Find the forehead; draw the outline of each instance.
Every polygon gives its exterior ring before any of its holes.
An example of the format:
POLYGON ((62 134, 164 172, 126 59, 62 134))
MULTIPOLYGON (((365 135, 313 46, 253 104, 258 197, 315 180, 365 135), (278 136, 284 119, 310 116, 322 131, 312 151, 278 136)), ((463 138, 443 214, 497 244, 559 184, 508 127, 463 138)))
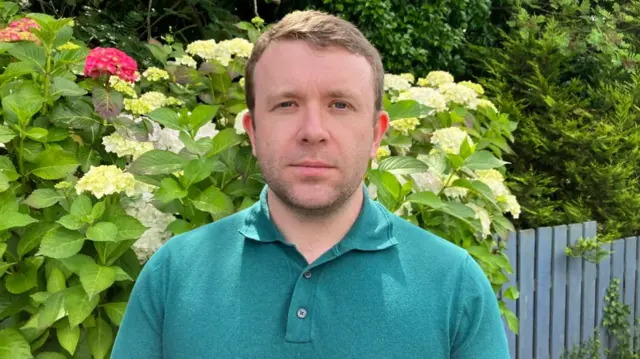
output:
POLYGON ((359 95, 364 102, 373 102, 373 71, 368 61, 362 56, 354 54, 343 48, 339 47, 317 48, 303 41, 287 40, 275 42, 269 45, 256 65, 254 74, 255 82, 255 93, 257 98, 284 90, 298 92, 302 94, 333 92, 348 92, 359 95))

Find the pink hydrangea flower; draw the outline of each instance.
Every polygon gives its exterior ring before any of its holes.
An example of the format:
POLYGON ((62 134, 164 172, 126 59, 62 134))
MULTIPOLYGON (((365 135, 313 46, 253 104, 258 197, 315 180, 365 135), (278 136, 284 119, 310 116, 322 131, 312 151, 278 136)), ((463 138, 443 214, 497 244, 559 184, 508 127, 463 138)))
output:
POLYGON ((16 20, 10 23, 8 27, 0 30, 0 42, 28 41, 40 42, 35 35, 29 30, 32 28, 40 29, 40 26, 32 19, 26 18, 16 20))
POLYGON ((98 47, 91 50, 88 55, 85 62, 84 75, 87 77, 97 78, 103 75, 114 75, 125 81, 134 82, 138 79, 139 75, 136 61, 132 58, 122 51, 115 48, 102 48, 98 47))

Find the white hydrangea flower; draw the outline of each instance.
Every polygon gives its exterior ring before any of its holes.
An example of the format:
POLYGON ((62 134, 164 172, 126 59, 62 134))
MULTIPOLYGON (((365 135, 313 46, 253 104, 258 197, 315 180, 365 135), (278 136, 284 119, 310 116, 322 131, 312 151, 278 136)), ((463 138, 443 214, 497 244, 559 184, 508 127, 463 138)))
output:
POLYGON ((175 153, 179 153, 184 147, 183 142, 179 138, 179 131, 167 128, 162 128, 157 122, 152 122, 153 129, 149 137, 149 141, 152 142, 155 148, 161 150, 167 150, 175 153))
POLYGON ((248 112, 250 110, 246 109, 237 114, 237 115, 235 119, 234 126, 235 131, 238 135, 242 135, 246 133, 246 132, 243 125, 243 118, 244 114, 248 112))
POLYGON ((439 89, 447 102, 451 102, 459 104, 465 106, 471 105, 477 98, 478 94, 472 89, 466 86, 458 84, 452 83, 442 85, 439 89))
POLYGON ((216 51, 217 45, 214 39, 208 40, 198 40, 191 43, 187 45, 186 52, 194 57, 196 55, 205 60, 210 60, 216 58, 216 51))
POLYGON ((117 132, 115 132, 110 135, 102 138, 102 142, 107 152, 116 153, 117 157, 132 156, 133 161, 141 155, 154 149, 153 143, 147 142, 141 142, 125 138, 117 132))
POLYGON ((409 216, 414 213, 413 212, 412 210, 411 203, 409 202, 404 202, 394 213, 395 215, 400 216, 405 216, 403 215, 409 216))
POLYGON ((468 203, 465 205, 474 210, 475 214, 475 218, 479 220, 481 224, 482 232, 482 236, 483 238, 491 234, 490 228, 491 224, 491 220, 490 216, 488 212, 485 208, 481 207, 474 203, 468 203))
POLYGON ((234 39, 221 41, 218 45, 217 51, 221 51, 221 49, 225 49, 221 52, 231 54, 235 56, 249 58, 253 49, 253 44, 245 39, 241 38, 232 38, 234 39))
POLYGON ((447 102, 444 96, 437 89, 418 87, 412 87, 407 90, 400 92, 398 96, 398 100, 414 100, 434 110, 429 114, 433 114, 435 112, 441 112, 447 110, 447 102))
POLYGON ((136 195, 138 189, 137 182, 132 174, 123 172, 121 169, 114 165, 104 165, 100 166, 91 166, 89 171, 83 177, 79 179, 75 187, 78 195, 86 191, 91 193, 98 199, 106 195, 123 192, 130 196, 136 195))
POLYGON ((511 194, 509 194, 504 197, 504 200, 502 208, 507 212, 511 213, 512 216, 516 219, 518 219, 521 212, 521 207, 517 200, 515 196, 511 194))
POLYGON ((216 128, 216 124, 212 122, 209 122, 200 128, 193 139, 198 140, 202 138, 211 138, 215 137, 218 133, 219 132, 216 128))
POLYGON ((415 78, 413 74, 409 73, 403 73, 399 75, 399 76, 407 81, 411 84, 412 84, 415 82, 415 78))
POLYGON ((415 173, 410 175, 414 181, 416 185, 420 191, 430 191, 434 193, 439 193, 443 186, 444 182, 442 178, 436 173, 431 170, 426 171, 428 172, 415 173))
POLYGON ((453 175, 446 184, 447 187, 444 189, 443 193, 448 197, 461 199, 466 197, 469 191, 467 188, 452 186, 453 183, 460 178, 456 175, 453 175))
POLYGON ((510 193, 504 183, 504 176, 498 171, 494 169, 489 169, 487 170, 477 170, 476 174, 479 180, 486 184, 492 191, 496 199, 506 196, 510 193))
POLYGON ((471 103, 469 107, 473 109, 487 107, 492 109, 496 112, 498 112, 498 110, 494 104, 490 101, 485 99, 477 99, 477 100, 471 103))
POLYGON ((473 142, 466 132, 458 127, 449 127, 447 128, 439 129, 434 131, 431 138, 431 143, 437 148, 442 149, 445 153, 454 154, 460 154, 460 147, 465 140, 468 141, 469 145, 472 146, 473 142))
POLYGON ((380 146, 377 151, 376 159, 380 160, 391 155, 390 149, 389 146, 380 146))
POLYGON ((124 209, 127 214, 139 220, 141 224, 148 228, 132 246, 135 253, 141 263, 145 262, 164 244, 171 238, 172 234, 167 229, 168 225, 174 221, 175 217, 172 215, 161 211, 144 199, 139 199, 134 201, 125 201, 124 209))
POLYGON ((411 83, 404 78, 399 75, 389 74, 384 74, 384 91, 393 90, 400 91, 407 90, 411 88, 411 83))
POLYGON ((188 67, 195 68, 197 67, 197 63, 195 59, 188 55, 183 55, 183 56, 176 58, 175 58, 174 62, 178 65, 183 65, 188 67))
POLYGON ((417 85, 422 86, 439 87, 445 84, 454 83, 454 78, 449 72, 443 71, 430 71, 425 78, 420 78, 417 85))

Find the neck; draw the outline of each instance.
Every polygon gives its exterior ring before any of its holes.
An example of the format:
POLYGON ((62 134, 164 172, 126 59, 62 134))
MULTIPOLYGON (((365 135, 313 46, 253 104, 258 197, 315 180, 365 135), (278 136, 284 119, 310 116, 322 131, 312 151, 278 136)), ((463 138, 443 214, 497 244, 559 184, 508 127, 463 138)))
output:
POLYGON ((284 237, 286 241, 296 246, 299 252, 304 256, 308 263, 312 263, 325 252, 330 249, 342 239, 354 224, 361 210, 364 196, 360 187, 350 198, 339 207, 322 213, 314 213, 307 211, 300 211, 289 207, 283 202, 269 189, 267 194, 270 216, 284 237))

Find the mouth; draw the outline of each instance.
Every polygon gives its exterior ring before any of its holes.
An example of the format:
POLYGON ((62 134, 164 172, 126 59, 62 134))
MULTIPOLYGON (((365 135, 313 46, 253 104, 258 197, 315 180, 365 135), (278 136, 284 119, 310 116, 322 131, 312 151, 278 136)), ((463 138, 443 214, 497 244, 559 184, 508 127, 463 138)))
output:
POLYGON ((323 177, 327 175, 335 167, 328 164, 324 162, 316 161, 304 161, 295 164, 291 166, 298 174, 303 177, 323 177))
POLYGON ((328 169, 334 167, 326 163, 318 161, 302 161, 304 162, 297 163, 292 166, 294 167, 315 168, 321 169, 324 168, 328 169))

